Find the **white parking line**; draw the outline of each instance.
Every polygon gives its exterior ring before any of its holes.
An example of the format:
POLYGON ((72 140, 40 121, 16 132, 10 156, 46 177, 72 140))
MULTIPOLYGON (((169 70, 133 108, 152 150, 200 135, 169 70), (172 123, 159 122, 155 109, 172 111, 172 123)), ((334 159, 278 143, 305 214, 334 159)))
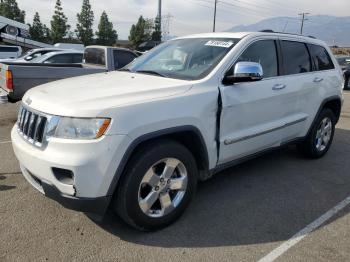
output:
POLYGON ((11 143, 11 141, 0 141, 0 144, 6 144, 11 143))
POLYGON ((308 235, 330 219, 340 211, 350 204, 350 196, 344 200, 331 209, 313 222, 300 231, 288 240, 261 259, 257 262, 270 262, 274 261, 288 250, 299 242, 308 235))

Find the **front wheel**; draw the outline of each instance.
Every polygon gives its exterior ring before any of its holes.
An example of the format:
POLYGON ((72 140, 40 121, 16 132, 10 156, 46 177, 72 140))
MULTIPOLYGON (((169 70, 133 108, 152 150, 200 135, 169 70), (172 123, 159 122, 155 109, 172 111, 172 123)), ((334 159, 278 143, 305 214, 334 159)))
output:
POLYGON ((335 126, 336 122, 334 114, 330 109, 323 109, 318 117, 315 122, 308 136, 302 143, 298 145, 299 150, 308 157, 313 158, 319 158, 325 155, 328 151, 332 143, 335 130, 335 126))
POLYGON ((114 209, 126 223, 138 229, 147 231, 160 229, 170 224, 180 217, 188 205, 195 191, 197 183, 197 170, 196 163, 193 156, 187 148, 180 144, 172 141, 165 140, 161 140, 143 147, 134 155, 129 163, 115 197, 114 209))

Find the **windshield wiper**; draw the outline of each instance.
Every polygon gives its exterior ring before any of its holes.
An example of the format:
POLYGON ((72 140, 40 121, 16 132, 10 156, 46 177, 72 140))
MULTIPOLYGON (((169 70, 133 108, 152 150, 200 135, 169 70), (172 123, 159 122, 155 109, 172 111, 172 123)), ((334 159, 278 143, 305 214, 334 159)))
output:
POLYGON ((158 72, 150 70, 138 70, 140 71, 135 71, 135 73, 139 73, 148 74, 154 75, 162 77, 166 77, 166 76, 158 72))

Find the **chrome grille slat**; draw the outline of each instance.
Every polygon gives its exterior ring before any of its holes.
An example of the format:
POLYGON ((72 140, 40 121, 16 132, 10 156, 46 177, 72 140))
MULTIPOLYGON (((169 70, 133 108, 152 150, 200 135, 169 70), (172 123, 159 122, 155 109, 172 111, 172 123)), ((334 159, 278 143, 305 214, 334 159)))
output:
POLYGON ((41 116, 37 116, 37 120, 35 125, 33 139, 35 144, 36 140, 37 142, 38 128, 42 118, 41 116))
POLYGON ((37 147, 42 147, 44 133, 47 121, 47 117, 44 115, 30 110, 24 107, 22 107, 20 113, 18 114, 17 127, 19 134, 27 141, 37 147))

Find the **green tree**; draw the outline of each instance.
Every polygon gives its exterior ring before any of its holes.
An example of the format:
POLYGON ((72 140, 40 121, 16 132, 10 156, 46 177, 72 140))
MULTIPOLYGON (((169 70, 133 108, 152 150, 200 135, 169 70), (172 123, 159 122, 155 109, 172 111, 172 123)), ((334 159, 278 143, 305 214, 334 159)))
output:
POLYGON ((13 20, 23 23, 25 22, 25 11, 20 10, 16 1, 17 0, 1 0, 0 3, 0 15, 10 19, 13 20))
POLYGON ((107 45, 111 46, 111 45, 115 44, 116 41, 118 37, 117 32, 113 27, 113 23, 109 21, 108 15, 107 15, 105 11, 103 11, 102 16, 101 14, 100 21, 98 27, 98 31, 96 32, 97 38, 97 43, 101 45, 107 45))
POLYGON ((92 29, 94 18, 94 14, 91 8, 91 6, 89 0, 83 0, 82 8, 80 14, 77 14, 78 23, 77 24, 77 35, 80 40, 84 45, 88 45, 92 43, 93 39, 93 29, 92 29))
POLYGON ((139 46, 142 43, 148 41, 152 39, 152 32, 154 27, 154 23, 149 19, 144 19, 143 16, 140 16, 136 25, 132 25, 130 32, 129 40, 131 41, 134 46, 135 47, 139 46))
POLYGON ((38 12, 36 12, 33 19, 33 23, 30 25, 29 32, 31 39, 43 42, 49 40, 47 39, 49 35, 48 29, 45 24, 41 23, 40 17, 38 12))
POLYGON ((56 3, 55 8, 55 12, 52 18, 51 23, 51 29, 50 33, 51 41, 54 43, 61 42, 67 34, 70 28, 70 27, 67 23, 67 17, 64 15, 62 6, 60 0, 57 0, 56 3))

